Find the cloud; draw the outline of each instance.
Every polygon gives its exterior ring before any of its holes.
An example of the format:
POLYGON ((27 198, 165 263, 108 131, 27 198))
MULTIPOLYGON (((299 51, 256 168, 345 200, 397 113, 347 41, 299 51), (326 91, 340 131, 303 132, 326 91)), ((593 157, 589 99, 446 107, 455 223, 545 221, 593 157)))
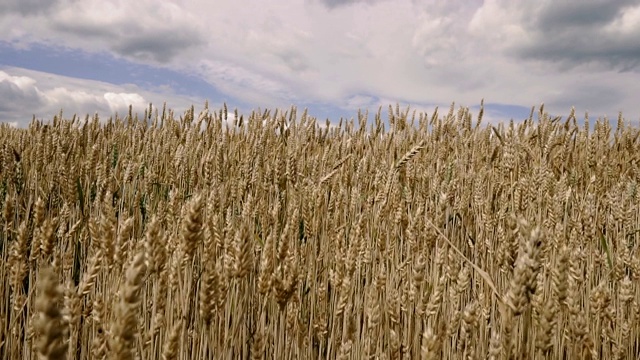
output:
POLYGON ((119 93, 107 92, 103 96, 112 112, 121 111, 131 105, 138 109, 142 108, 148 104, 143 97, 138 94, 134 93, 119 93))
MULTIPOLYGON (((573 105, 579 113, 588 109, 594 116, 621 111, 632 116, 640 112, 635 78, 622 72, 640 72, 640 1, 613 0, 513 2, 505 0, 345 0, 266 1, 250 0, 237 1, 169 0, 160 3, 150 0, 131 2, 120 0, 60 0, 44 14, 26 6, 21 13, 12 0, 11 12, 0 13, 0 38, 18 47, 36 43, 71 50, 77 53, 108 54, 110 58, 182 74, 207 82, 219 93, 201 85, 200 96, 207 97, 214 92, 217 100, 243 104, 244 109, 286 107, 292 104, 314 107, 334 116, 353 116, 359 106, 376 112, 378 106, 399 103, 427 109, 448 107, 452 100, 462 106, 476 106, 484 98, 486 104, 501 104, 497 110, 487 110, 487 116, 520 117, 520 110, 542 103, 551 112, 565 115, 573 105)), ((106 93, 125 94, 112 97, 115 103, 140 100, 126 94, 137 94, 147 101, 155 99, 152 92, 144 93, 138 88, 96 86, 95 92, 87 82, 73 87, 68 77, 54 98, 76 99, 79 104, 93 104, 107 111, 112 109, 105 97, 106 93)), ((48 104, 56 85, 44 86, 44 76, 37 76, 35 85, 48 104)), ((23 89, 22 96, 34 96, 23 89)), ((195 87, 183 84, 182 89, 195 87)))
POLYGON ((365 109, 374 106, 378 103, 378 99, 374 97, 365 95, 355 95, 350 97, 349 97, 346 104, 348 108, 356 108, 365 109))
POLYGON ((3 99, 0 103, 0 114, 2 114, 20 111, 28 104, 36 107, 41 106, 47 102, 46 97, 36 86, 36 81, 30 77, 20 76, 13 76, 3 71, 0 71, 0 99, 3 99))
POLYGON ((17 13, 26 16, 40 14, 44 13, 55 7, 60 2, 56 0, 3 0, 0 4, 0 13, 17 13))
MULTIPOLYGON (((224 89, 233 88, 233 96, 246 96, 263 106, 306 100, 318 104, 333 104, 353 115, 360 106, 376 110, 378 103, 387 101, 383 106, 400 102, 429 108, 436 105, 447 106, 453 101, 464 106, 475 106, 484 98, 486 103, 509 104, 526 109, 544 102, 549 111, 566 114, 572 106, 599 114, 623 110, 632 114, 640 109, 631 95, 636 87, 631 77, 616 72, 633 66, 635 44, 640 36, 634 29, 639 26, 640 12, 634 12, 631 2, 616 2, 598 24, 592 26, 595 32, 590 36, 604 48, 597 50, 579 47, 572 38, 573 56, 558 51, 547 55, 526 54, 542 49, 550 42, 560 49, 567 46, 551 32, 543 33, 545 24, 559 23, 556 33, 571 32, 563 29, 560 16, 556 19, 541 13, 553 14, 555 3, 548 1, 540 3, 516 3, 503 0, 472 1, 464 0, 428 1, 348 1, 343 3, 310 1, 302 3, 289 3, 285 10, 277 1, 262 4, 264 16, 249 26, 227 21, 224 14, 239 11, 238 16, 249 15, 225 2, 220 11, 210 16, 211 44, 220 44, 204 50, 208 62, 227 65, 201 67, 201 74, 224 89), (292 67, 276 54, 295 54, 305 66, 292 67), (619 53, 608 57, 607 42, 619 53), (600 34, 617 34, 599 38, 600 34), (579 50, 595 52, 580 54, 579 50), (624 51, 629 51, 631 55, 624 57, 624 51)), ((509 113, 495 111, 494 115, 509 118, 509 113)), ((581 3, 568 2, 578 9, 581 3)))
POLYGON ((0 17, 0 29, 5 31, 4 40, 16 42, 26 46, 30 43, 54 43, 67 47, 77 47, 96 52, 109 51, 128 59, 150 63, 166 64, 178 58, 193 55, 195 51, 206 43, 205 34, 195 16, 173 2, 157 2, 149 0, 135 1, 116 0, 112 1, 92 0, 81 1, 61 0, 56 6, 40 7, 42 0, 30 0, 26 2, 11 0, 10 5, 3 5, 23 15, 33 15, 26 19, 21 19, 14 16, 0 17), (25 24, 15 28, 17 23, 25 24))
POLYGON ((117 113, 122 115, 127 113, 131 104, 135 113, 143 114, 151 101, 156 107, 166 101, 168 106, 178 112, 183 111, 192 105, 194 100, 172 94, 151 93, 131 86, 117 86, 96 81, 75 79, 16 68, 6 68, 0 71, 0 99, 0 121, 14 123, 21 127, 26 126, 32 119, 33 114, 39 119, 49 120, 62 109, 66 115, 77 114, 81 116, 98 114, 101 118, 105 119, 117 113))
POLYGON ((330 9, 335 8, 357 4, 373 4, 380 1, 386 1, 384 0, 320 0, 320 2, 330 9))
POLYGON ((296 96, 287 85, 287 84, 275 78, 256 70, 230 62, 226 62, 203 60, 200 65, 203 76, 219 90, 233 97, 242 99, 246 102, 259 106, 265 106, 269 105, 273 106, 284 99, 294 99, 296 96))
POLYGON ((504 0, 489 0, 477 13, 471 24, 473 30, 494 40, 505 54, 521 60, 533 60, 555 64, 558 70, 563 71, 588 66, 602 70, 629 71, 640 71, 640 3, 636 0, 618 0, 614 1, 592 0, 577 2, 564 2, 548 1, 525 3, 516 3, 504 0))

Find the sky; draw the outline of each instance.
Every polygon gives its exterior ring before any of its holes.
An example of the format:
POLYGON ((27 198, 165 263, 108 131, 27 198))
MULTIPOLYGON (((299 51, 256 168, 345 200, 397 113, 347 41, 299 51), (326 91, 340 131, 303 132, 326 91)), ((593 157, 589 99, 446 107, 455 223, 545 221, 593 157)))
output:
POLYGON ((640 117, 640 0, 485 0, 219 0, 214 2, 206 0, 1 0, 0 5, 0 121, 24 128, 34 117, 48 121, 62 110, 65 117, 99 114, 103 118, 127 112, 129 104, 141 115, 151 102, 159 108, 164 103, 179 114, 192 105, 199 111, 207 100, 211 108, 219 109, 223 103, 245 115, 256 109, 288 109, 292 104, 323 122, 356 117, 359 108, 374 113, 382 106, 384 115, 390 104, 431 114, 437 105, 445 113, 452 102, 477 114, 480 102, 484 98, 486 121, 495 122, 526 119, 532 107, 544 103, 546 112, 566 116, 574 106, 577 114, 589 113, 589 118, 616 118, 621 111, 628 122, 637 124, 640 117))

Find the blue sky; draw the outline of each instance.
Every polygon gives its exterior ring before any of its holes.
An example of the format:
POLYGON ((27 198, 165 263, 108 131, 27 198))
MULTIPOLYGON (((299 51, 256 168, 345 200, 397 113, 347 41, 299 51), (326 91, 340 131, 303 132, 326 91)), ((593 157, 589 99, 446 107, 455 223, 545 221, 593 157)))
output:
POLYGON ((579 115, 588 111, 591 118, 606 116, 614 119, 621 110, 630 123, 640 119, 640 0, 619 0, 551 1, 525 2, 505 0, 359 0, 223 1, 187 0, 181 1, 69 0, 4 0, 0 5, 0 121, 26 127, 31 118, 50 119, 62 109, 67 116, 99 113, 102 117, 126 112, 129 104, 142 113, 150 102, 159 107, 164 102, 179 113, 192 105, 201 110, 206 99, 214 109, 225 103, 245 114, 257 108, 308 108, 311 115, 323 120, 355 117, 359 107, 372 113, 391 104, 431 113, 437 105, 445 112, 452 102, 476 112, 481 99, 485 99, 487 121, 523 120, 533 107, 543 103, 549 112, 566 116, 573 105, 579 115))

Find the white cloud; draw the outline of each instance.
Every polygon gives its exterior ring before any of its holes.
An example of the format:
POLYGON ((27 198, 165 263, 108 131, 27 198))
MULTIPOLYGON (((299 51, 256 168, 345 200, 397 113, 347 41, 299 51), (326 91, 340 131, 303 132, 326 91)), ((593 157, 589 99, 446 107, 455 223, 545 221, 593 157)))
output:
MULTIPOLYGON (((168 107, 173 109, 179 113, 191 106, 194 99, 189 99, 175 94, 165 93, 153 93, 138 89, 137 93, 132 86, 123 87, 90 80, 82 80, 48 74, 17 68, 6 68, 0 71, 0 98, 4 101, 0 102, 0 120, 24 127, 31 121, 33 113, 38 119, 49 120, 62 110, 68 117, 75 113, 80 116, 98 114, 103 120, 117 113, 121 115, 126 114, 131 104, 135 113, 143 114, 151 101, 157 108, 166 101, 168 107)), ((195 106, 203 106, 203 102, 195 106)))
POLYGON ((272 104, 282 99, 296 96, 286 88, 288 87, 278 80, 246 67, 229 62, 204 60, 199 64, 199 68, 205 78, 223 92, 235 97, 243 99, 248 102, 263 105, 272 104))
POLYGON ((138 94, 134 93, 121 93, 107 92, 103 96, 112 112, 121 112, 125 109, 127 109, 130 105, 137 109, 144 108, 148 104, 143 97, 138 94))

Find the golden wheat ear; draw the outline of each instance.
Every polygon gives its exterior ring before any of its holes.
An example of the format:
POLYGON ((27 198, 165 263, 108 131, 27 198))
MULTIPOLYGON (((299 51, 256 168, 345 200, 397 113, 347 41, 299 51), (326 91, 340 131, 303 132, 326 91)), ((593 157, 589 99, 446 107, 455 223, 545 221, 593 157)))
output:
POLYGON ((115 322, 112 326, 113 332, 112 344, 113 354, 112 352, 113 359, 135 359, 135 354, 134 350, 138 331, 138 322, 139 308, 141 297, 141 291, 147 269, 145 259, 144 252, 140 252, 134 259, 126 273, 126 277, 120 295, 120 300, 116 309, 116 317, 115 322))
POLYGON ((38 280, 37 295, 35 306, 38 316, 35 326, 36 331, 39 335, 36 345, 40 359, 59 360, 66 359, 68 346, 67 342, 68 328, 63 318, 62 312, 60 308, 63 298, 61 287, 58 282, 58 277, 51 268, 40 269, 38 280))

